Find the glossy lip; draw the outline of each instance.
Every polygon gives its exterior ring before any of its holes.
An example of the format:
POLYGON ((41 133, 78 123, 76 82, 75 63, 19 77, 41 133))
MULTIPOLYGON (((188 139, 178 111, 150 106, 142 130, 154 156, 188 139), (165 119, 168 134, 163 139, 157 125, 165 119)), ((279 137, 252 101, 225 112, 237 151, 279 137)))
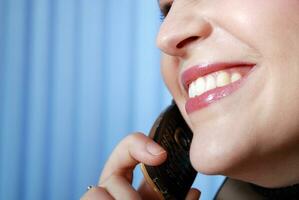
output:
POLYGON ((222 87, 218 87, 193 98, 188 99, 185 105, 186 112, 189 114, 195 111, 203 108, 214 102, 219 100, 226 96, 228 96, 239 88, 247 78, 250 73, 255 69, 255 64, 247 63, 219 63, 211 65, 197 66, 192 67, 184 72, 182 75, 182 79, 183 85, 188 95, 188 89, 191 82, 195 80, 199 77, 218 71, 230 68, 243 67, 249 67, 251 68, 248 73, 245 74, 241 79, 237 81, 222 87))
POLYGON ((198 78, 214 72, 230 68, 241 67, 252 67, 256 64, 241 62, 236 62, 232 63, 220 63, 201 65, 197 65, 190 68, 183 72, 181 78, 182 83, 187 93, 188 93, 189 85, 198 78))

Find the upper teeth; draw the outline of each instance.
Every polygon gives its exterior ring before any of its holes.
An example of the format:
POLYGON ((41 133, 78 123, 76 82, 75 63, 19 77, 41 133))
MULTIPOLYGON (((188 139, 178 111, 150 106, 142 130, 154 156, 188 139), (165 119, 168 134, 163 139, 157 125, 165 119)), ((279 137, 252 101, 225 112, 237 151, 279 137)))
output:
POLYGON ((196 96, 198 96, 209 90, 213 89, 217 87, 221 87, 229 84, 238 80, 242 77, 240 73, 236 72, 231 73, 231 74, 225 71, 221 71, 211 74, 208 75, 204 77, 200 77, 194 81, 189 85, 189 97, 192 98, 196 96))

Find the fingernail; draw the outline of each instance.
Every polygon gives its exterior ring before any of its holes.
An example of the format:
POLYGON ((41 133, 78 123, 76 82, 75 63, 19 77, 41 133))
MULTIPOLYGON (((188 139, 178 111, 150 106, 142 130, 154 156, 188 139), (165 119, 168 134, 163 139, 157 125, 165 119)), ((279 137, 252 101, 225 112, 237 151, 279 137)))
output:
POLYGON ((155 156, 160 155, 164 153, 166 153, 166 151, 156 143, 154 142, 150 142, 148 143, 147 143, 146 147, 148 152, 155 156))

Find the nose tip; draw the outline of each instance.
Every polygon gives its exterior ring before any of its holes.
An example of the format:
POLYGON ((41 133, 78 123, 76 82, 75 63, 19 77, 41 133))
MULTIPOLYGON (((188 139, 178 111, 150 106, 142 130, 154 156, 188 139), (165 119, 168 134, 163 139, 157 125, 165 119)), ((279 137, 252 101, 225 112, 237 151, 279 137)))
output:
POLYGON ((197 43, 208 37, 212 31, 212 27, 210 23, 202 18, 201 19, 195 18, 189 18, 185 20, 183 19, 165 20, 162 25, 159 33, 157 39, 157 46, 165 53, 169 55, 176 56, 181 56, 185 54, 188 49, 192 44, 197 43))
POLYGON ((169 55, 174 56, 179 56, 181 52, 177 51, 177 47, 178 43, 175 41, 174 40, 172 36, 164 36, 164 37, 159 34, 157 38, 157 45, 160 50, 169 55))

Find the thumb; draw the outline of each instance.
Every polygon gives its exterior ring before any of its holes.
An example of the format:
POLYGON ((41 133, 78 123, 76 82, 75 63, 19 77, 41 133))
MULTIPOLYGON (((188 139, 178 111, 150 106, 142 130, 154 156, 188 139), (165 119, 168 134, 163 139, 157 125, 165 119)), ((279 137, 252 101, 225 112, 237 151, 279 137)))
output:
POLYGON ((186 200, 198 200, 200 197, 201 193, 198 189, 192 188, 191 188, 188 193, 186 197, 186 200))

